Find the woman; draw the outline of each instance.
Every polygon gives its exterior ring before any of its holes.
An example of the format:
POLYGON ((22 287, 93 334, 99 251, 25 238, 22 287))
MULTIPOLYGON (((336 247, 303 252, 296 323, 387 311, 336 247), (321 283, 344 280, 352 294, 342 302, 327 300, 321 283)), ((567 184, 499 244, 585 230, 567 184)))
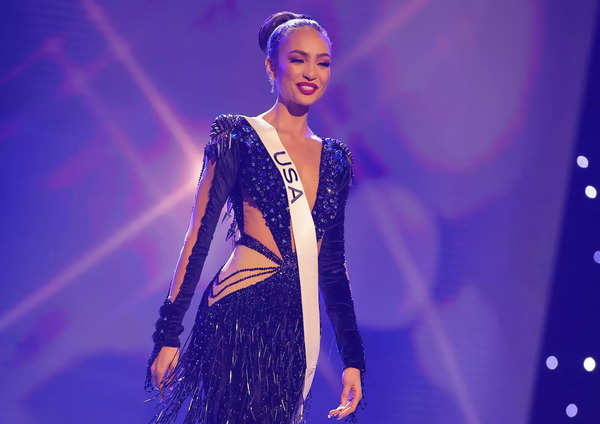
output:
POLYGON ((161 309, 154 336, 155 347, 150 359, 145 389, 158 388, 160 400, 154 422, 173 422, 181 408, 186 411, 185 423, 257 423, 282 424, 305 422, 305 413, 319 348, 320 327, 317 292, 320 287, 344 365, 340 406, 329 413, 329 417, 352 417, 362 396, 362 385, 365 366, 363 345, 357 326, 344 257, 344 209, 353 174, 350 151, 340 140, 317 137, 306 124, 309 107, 323 95, 330 77, 331 41, 321 25, 309 17, 289 12, 279 12, 268 18, 259 32, 259 43, 266 56, 265 65, 272 89, 277 91, 277 100, 270 110, 254 118, 237 115, 220 115, 213 122, 204 158, 193 214, 167 298, 161 309), (199 279, 221 209, 226 200, 236 216, 226 238, 239 233, 234 250, 204 291, 191 334, 180 357, 179 336, 183 330, 181 323, 199 279))

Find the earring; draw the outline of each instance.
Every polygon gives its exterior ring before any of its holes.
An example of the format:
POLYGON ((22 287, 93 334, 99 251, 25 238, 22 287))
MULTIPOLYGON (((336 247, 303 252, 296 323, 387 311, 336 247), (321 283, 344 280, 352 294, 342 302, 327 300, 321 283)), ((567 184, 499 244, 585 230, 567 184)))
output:
POLYGON ((270 93, 274 93, 274 80, 271 78, 269 78, 269 81, 271 86, 270 93))

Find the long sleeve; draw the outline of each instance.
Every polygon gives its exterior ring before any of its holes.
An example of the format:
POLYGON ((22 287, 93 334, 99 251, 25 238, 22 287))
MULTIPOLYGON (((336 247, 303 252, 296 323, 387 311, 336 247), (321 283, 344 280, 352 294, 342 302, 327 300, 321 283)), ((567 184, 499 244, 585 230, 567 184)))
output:
MULTIPOLYGON (((204 158, 192 215, 185 239, 167 297, 160 309, 153 336, 154 349, 149 362, 149 368, 163 346, 180 347, 179 335, 183 332, 182 320, 189 307, 202 271, 222 208, 236 181, 241 151, 234 132, 236 117, 231 115, 219 115, 211 124, 210 139, 204 149, 204 158)), ((146 386, 152 383, 147 379, 146 386)))
POLYGON ((365 370, 365 357, 362 339, 358 331, 351 292, 350 284, 346 266, 344 239, 344 218, 347 199, 353 176, 352 160, 350 151, 344 144, 340 142, 344 158, 347 162, 343 168, 339 181, 339 192, 337 214, 332 225, 325 231, 319 255, 319 283, 326 306, 326 311, 331 321, 335 333, 338 349, 345 368, 354 367, 360 369, 362 374, 365 370))

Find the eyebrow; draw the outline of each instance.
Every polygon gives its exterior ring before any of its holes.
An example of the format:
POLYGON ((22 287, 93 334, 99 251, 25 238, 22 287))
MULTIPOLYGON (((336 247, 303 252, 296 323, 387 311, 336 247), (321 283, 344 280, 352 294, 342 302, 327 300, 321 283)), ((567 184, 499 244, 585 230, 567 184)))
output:
MULTIPOLYGON (((306 57, 309 56, 308 53, 305 52, 301 50, 295 49, 296 50, 292 50, 288 53, 297 53, 302 55, 306 57)), ((317 54, 317 58, 325 56, 330 57, 330 54, 328 53, 319 53, 321 54, 317 54)))

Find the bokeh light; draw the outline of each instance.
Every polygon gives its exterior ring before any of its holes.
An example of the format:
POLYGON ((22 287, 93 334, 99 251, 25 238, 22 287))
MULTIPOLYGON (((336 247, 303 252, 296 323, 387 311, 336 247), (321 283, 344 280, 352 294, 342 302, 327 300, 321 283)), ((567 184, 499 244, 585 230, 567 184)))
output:
POLYGON ((589 162, 587 157, 582 155, 579 155, 577 158, 577 165, 581 168, 586 168, 589 166, 589 162))
POLYGON ((585 192, 586 196, 592 199, 596 198, 597 194, 597 192, 596 188, 590 185, 588 185, 587 187, 586 185, 585 192))
POLYGON ((558 360, 556 356, 552 355, 549 355, 546 360, 546 364, 547 368, 551 370, 555 370, 558 366, 558 360))
POLYGON ((591 372, 595 370, 596 364, 595 359, 592 357, 588 357, 584 359, 583 365, 585 370, 589 372, 591 372))

